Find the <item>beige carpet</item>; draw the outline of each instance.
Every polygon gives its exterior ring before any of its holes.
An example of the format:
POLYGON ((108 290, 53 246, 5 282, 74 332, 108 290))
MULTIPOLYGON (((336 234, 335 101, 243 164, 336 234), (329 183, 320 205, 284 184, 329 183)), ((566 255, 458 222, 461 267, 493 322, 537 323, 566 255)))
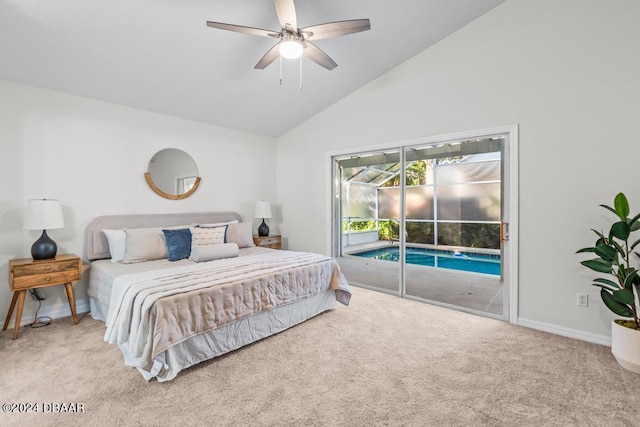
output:
POLYGON ((217 359, 184 371, 169 383, 145 382, 135 369, 124 367, 119 349, 102 341, 104 325, 84 314, 78 326, 73 326, 70 319, 58 319, 50 326, 39 329, 23 328, 19 340, 11 341, 11 330, 0 334, 0 351, 3 367, 0 377, 0 402, 83 402, 84 414, 64 413, 0 414, 0 425, 365 425, 472 425, 525 426, 554 425, 631 426, 640 423, 640 377, 618 367, 608 348, 518 327, 498 321, 356 288, 351 305, 321 315, 294 328, 217 359))

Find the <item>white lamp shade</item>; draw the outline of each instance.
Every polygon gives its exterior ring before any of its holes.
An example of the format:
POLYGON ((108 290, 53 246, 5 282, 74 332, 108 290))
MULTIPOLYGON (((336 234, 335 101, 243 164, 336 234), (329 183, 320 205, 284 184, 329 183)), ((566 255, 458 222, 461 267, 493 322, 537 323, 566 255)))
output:
POLYGON ((64 223, 62 206, 59 200, 45 199, 33 199, 28 201, 25 214, 23 228, 31 230, 42 230, 64 228, 64 223))
POLYGON ((257 201, 256 203, 254 215, 255 218, 271 218, 272 216, 270 203, 266 201, 257 201))

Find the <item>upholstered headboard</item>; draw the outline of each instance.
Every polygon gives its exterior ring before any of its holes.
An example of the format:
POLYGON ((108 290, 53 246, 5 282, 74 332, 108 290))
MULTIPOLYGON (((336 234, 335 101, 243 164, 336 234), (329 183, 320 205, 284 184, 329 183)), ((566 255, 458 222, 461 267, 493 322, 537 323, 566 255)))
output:
POLYGON ((110 258, 109 248, 107 239, 102 230, 107 229, 162 227, 182 225, 189 225, 201 223, 214 223, 231 221, 236 220, 242 222, 241 216, 234 212, 211 212, 209 213, 189 213, 155 214, 110 215, 97 217, 90 222, 87 227, 85 233, 85 259, 92 260, 110 258))

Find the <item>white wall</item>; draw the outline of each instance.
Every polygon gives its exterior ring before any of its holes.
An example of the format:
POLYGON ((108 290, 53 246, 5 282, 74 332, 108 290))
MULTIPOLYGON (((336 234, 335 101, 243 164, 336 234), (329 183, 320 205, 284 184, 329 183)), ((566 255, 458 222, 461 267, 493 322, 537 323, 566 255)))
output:
POLYGON ((509 0, 471 24, 384 75, 278 139, 277 196, 283 212, 283 231, 292 249, 328 252, 330 244, 328 152, 418 138, 519 123, 520 158, 519 168, 520 246, 519 309, 520 323, 583 337, 609 337, 611 317, 601 302, 597 288, 588 285, 593 275, 580 265, 575 250, 594 243, 590 229, 607 227, 609 216, 597 204, 612 203, 616 192, 623 191, 629 196, 632 210, 640 212, 639 158, 640 154, 636 123, 640 114, 640 2, 633 0, 509 0), (590 307, 576 307, 576 292, 590 293, 590 307))
MULTIPOLYGON (((0 264, 0 315, 5 316, 12 296, 7 285, 8 259, 30 257, 30 246, 41 233, 22 230, 23 210, 28 198, 59 198, 63 205, 65 229, 49 231, 49 235, 58 243, 58 253, 83 253, 83 236, 86 225, 96 216, 110 214, 222 211, 237 211, 247 220, 254 222, 254 230, 259 224, 253 217, 254 202, 261 199, 275 201, 275 139, 240 132, 31 87, 0 81, 0 264), (188 199, 176 201, 163 199, 149 189, 143 175, 152 156, 159 150, 172 147, 186 151, 196 161, 202 181, 197 191, 188 199)), ((51 314, 57 317, 70 314, 62 286, 44 289, 47 299, 40 314, 51 314)), ((79 310, 87 309, 86 278, 75 286, 79 310)), ((28 297, 22 323, 32 322, 37 304, 28 297)), ((277 233, 279 219, 276 215, 268 224, 277 233)))

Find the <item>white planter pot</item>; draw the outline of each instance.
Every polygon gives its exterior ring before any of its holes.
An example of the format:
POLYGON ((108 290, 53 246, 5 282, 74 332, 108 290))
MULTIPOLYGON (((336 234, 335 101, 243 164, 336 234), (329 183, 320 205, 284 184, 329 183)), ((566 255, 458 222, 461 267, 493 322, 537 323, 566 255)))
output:
POLYGON ((640 373, 640 331, 622 326, 613 321, 612 323, 611 351, 618 363, 624 368, 636 373, 640 373))

